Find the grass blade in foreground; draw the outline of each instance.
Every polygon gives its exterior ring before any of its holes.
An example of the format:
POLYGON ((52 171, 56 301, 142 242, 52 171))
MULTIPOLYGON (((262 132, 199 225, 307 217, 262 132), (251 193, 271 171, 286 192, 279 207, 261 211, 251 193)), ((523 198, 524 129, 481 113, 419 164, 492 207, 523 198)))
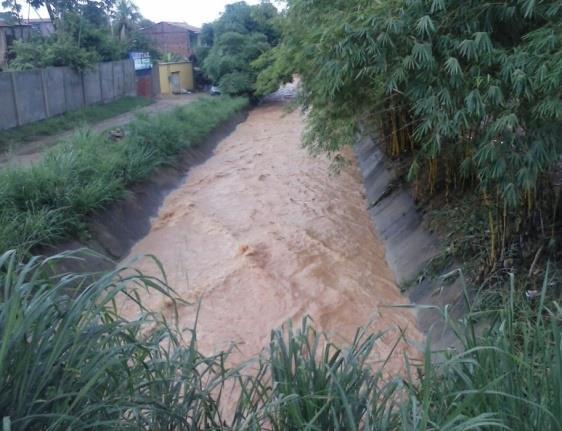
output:
POLYGON ((225 370, 226 353, 208 357, 198 352, 195 329, 186 340, 160 316, 149 312, 138 301, 139 319, 130 321, 120 318, 113 303, 117 296, 127 294, 133 302, 139 289, 149 289, 175 299, 174 292, 162 281, 123 268, 106 274, 81 274, 53 275, 53 265, 68 254, 48 259, 33 258, 24 265, 13 251, 0 256, 0 388, 0 412, 5 426, 13 430, 42 429, 158 430, 209 429, 258 430, 362 430, 366 431, 481 430, 495 429, 557 431, 561 429, 562 395, 562 310, 556 303, 546 304, 544 300, 549 281, 545 279, 542 298, 535 304, 519 303, 512 279, 511 295, 504 308, 488 313, 485 327, 475 314, 454 325, 462 348, 435 355, 427 351, 423 365, 410 378, 383 379, 382 368, 374 369, 368 360, 378 338, 359 330, 356 339, 345 349, 338 348, 315 331, 307 318, 296 331, 290 324, 272 332, 270 344, 256 363, 233 370, 225 370), (233 418, 222 413, 232 410, 221 395, 227 388, 239 395, 233 418))
POLYGON ((0 414, 11 422, 11 430, 44 429, 101 429, 137 430, 142 429, 198 429, 219 426, 220 418, 212 392, 222 385, 222 357, 203 357, 197 350, 195 332, 189 340, 181 340, 177 332, 158 316, 150 313, 138 304, 140 316, 136 321, 126 321, 116 314, 113 302, 118 295, 128 294, 134 300, 134 292, 139 289, 151 289, 173 298, 173 292, 157 279, 136 274, 122 268, 93 280, 89 274, 72 274, 60 277, 52 276, 51 265, 62 256, 43 261, 34 258, 24 265, 20 264, 13 251, 0 256, 0 269, 3 285, 0 307, 0 394, 0 414))

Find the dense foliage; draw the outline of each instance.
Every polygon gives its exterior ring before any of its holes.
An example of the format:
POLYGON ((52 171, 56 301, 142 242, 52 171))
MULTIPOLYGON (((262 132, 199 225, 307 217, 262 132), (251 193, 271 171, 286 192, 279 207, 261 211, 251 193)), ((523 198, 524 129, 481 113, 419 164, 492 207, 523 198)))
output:
POLYGON ((153 116, 140 116, 128 126, 125 139, 117 145, 107 135, 98 135, 87 131, 79 131, 70 139, 46 153, 42 160, 29 167, 16 167, 4 168, 0 174, 0 250, 18 249, 23 254, 36 246, 53 244, 71 235, 84 231, 85 218, 94 211, 99 210, 123 196, 127 185, 146 179, 156 168, 173 160, 182 150, 198 144, 216 127, 246 105, 246 98, 210 98, 201 99, 171 112, 153 116))
POLYGON ((267 54, 280 40, 279 14, 276 8, 270 3, 266 1, 252 7, 243 2, 227 5, 225 11, 218 20, 203 27, 201 41, 203 46, 197 50, 198 61, 202 64, 204 72, 224 93, 234 95, 254 95, 258 72, 263 69, 264 65, 253 63, 260 57, 267 54))
POLYGON ((538 239, 538 248, 547 243, 550 252, 556 253, 561 232, 560 213, 560 189, 562 185, 562 104, 560 91, 562 80, 562 5, 556 0, 505 0, 492 2, 476 0, 392 0, 381 2, 365 0, 288 0, 283 41, 274 64, 263 75, 263 85, 271 85, 277 75, 293 70, 301 76, 301 103, 308 111, 307 145, 314 150, 337 154, 343 145, 354 143, 359 129, 377 132, 390 156, 410 160, 408 175, 420 200, 441 193, 447 201, 453 194, 477 193, 487 224, 487 254, 484 264, 492 268, 509 257, 533 257, 536 250, 527 250, 529 236, 538 239))
POLYGON ((138 298, 148 290, 151 295, 164 295, 171 304, 177 303, 176 294, 160 279, 143 275, 128 267, 104 274, 54 274, 54 269, 63 261, 78 261, 79 256, 67 254, 46 259, 34 258, 24 265, 13 251, 0 256, 0 410, 4 430, 140 430, 311 430, 420 431, 443 430, 459 431, 495 429, 557 431, 561 429, 562 403, 561 309, 554 304, 549 308, 544 301, 548 278, 534 310, 516 307, 513 283, 509 302, 500 311, 487 313, 491 323, 487 330, 476 327, 470 315, 465 322, 450 322, 460 348, 433 356, 428 350, 422 360, 408 363, 404 377, 387 378, 384 363, 372 363, 381 336, 360 329, 350 346, 340 348, 315 331, 307 318, 298 329, 288 325, 271 333, 271 340, 259 359, 228 370, 228 352, 207 356, 198 351, 196 329, 180 332, 174 324, 173 314, 167 319, 146 309, 138 298), (129 309, 138 311, 137 317, 123 318, 114 304, 130 301, 129 309))
POLYGON ((108 33, 108 27, 100 27, 84 19, 82 15, 73 13, 68 15, 55 34, 47 38, 35 35, 31 41, 16 41, 12 49, 15 58, 8 64, 11 70, 26 70, 54 66, 58 67, 63 66, 71 67, 77 70, 83 70, 98 62, 119 60, 126 57, 126 46, 120 43, 108 33))
MULTIPOLYGON (((30 6, 49 6, 49 14, 55 29, 55 33, 49 36, 34 34, 32 40, 15 42, 11 54, 15 57, 8 66, 14 70, 24 70, 54 66, 68 66, 78 70, 83 70, 98 62, 125 59, 131 50, 153 51, 150 43, 139 31, 142 17, 137 7, 130 0, 80 1, 42 1, 28 0, 30 6)), ((7 7, 11 2, 16 20, 21 7, 17 2, 4 1, 7 7)))

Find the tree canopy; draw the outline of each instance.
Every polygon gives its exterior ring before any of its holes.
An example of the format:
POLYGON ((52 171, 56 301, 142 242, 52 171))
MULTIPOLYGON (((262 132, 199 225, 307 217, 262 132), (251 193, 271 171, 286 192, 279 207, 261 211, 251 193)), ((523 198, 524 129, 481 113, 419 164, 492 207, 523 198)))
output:
MULTIPOLYGON (((129 0, 25 0, 33 7, 45 7, 55 28, 55 33, 47 38, 36 36, 30 42, 18 41, 14 44, 15 59, 9 65, 11 69, 21 70, 51 66, 68 66, 80 70, 85 69, 96 62, 118 60, 126 57, 129 50, 151 50, 150 43, 138 32, 143 18, 135 4, 129 0)), ((4 7, 11 7, 12 14, 16 16, 21 12, 20 4, 12 0, 4 1, 4 7)))
POLYGON ((279 20, 280 15, 274 5, 266 0, 257 5, 251 6, 244 2, 227 5, 225 11, 218 20, 203 27, 201 38, 202 47, 198 49, 197 56, 207 76, 220 87, 223 92, 229 94, 255 94, 257 77, 263 63, 255 62, 261 57, 268 54, 274 46, 278 45, 281 35, 281 30, 279 20))
POLYGON ((314 151, 326 151, 336 156, 343 145, 356 143, 358 132, 375 129, 390 156, 410 161, 409 177, 416 189, 430 195, 443 190, 475 191, 489 213, 490 261, 495 262, 500 239, 506 248, 510 238, 520 238, 519 233, 537 231, 537 223, 544 225, 541 233, 553 239, 560 200, 560 184, 552 179, 562 172, 562 105, 560 89, 562 82, 562 4, 555 0, 503 0, 492 2, 477 0, 390 0, 379 2, 368 0, 288 0, 283 28, 283 42, 275 49, 270 65, 258 77, 258 87, 273 87, 289 70, 301 76, 301 105, 308 110, 306 144, 314 151), (551 230, 543 228, 550 223, 551 230))

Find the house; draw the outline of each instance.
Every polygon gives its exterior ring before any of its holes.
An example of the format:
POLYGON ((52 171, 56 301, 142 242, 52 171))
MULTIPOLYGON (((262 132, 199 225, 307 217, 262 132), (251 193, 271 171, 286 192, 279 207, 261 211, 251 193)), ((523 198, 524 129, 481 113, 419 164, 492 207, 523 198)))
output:
POLYGON ((147 36, 153 42, 156 49, 163 53, 171 53, 183 59, 187 60, 193 55, 193 51, 199 42, 199 35, 201 31, 199 28, 192 26, 186 23, 170 22, 160 22, 149 27, 142 29, 141 32, 147 36))
POLYGON ((180 94, 187 91, 194 91, 194 73, 192 63, 188 61, 182 61, 180 62, 176 62, 166 63, 162 62, 158 63, 157 71, 159 78, 160 95, 180 94))
POLYGON ((36 19, 24 19, 24 23, 31 26, 32 30, 43 37, 48 37, 54 34, 55 30, 54 26, 49 18, 40 18, 36 19))
POLYGON ((15 40, 21 40, 28 41, 31 37, 31 33, 32 31, 31 26, 24 24, 10 23, 0 20, 0 70, 4 69, 10 58, 10 49, 15 40))

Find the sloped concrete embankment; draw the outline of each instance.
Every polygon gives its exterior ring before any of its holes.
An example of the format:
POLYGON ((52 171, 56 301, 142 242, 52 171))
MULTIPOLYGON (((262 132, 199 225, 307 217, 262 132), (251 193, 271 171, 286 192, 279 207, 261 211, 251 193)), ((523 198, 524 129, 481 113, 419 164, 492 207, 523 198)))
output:
POLYGON ((364 137, 355 147, 358 163, 363 176, 368 201, 370 206, 369 212, 379 237, 383 241, 388 263, 399 285, 411 285, 406 292, 416 310, 419 329, 427 335, 433 347, 438 348, 447 347, 453 343, 454 338, 444 321, 442 310, 447 309, 450 318, 455 319, 462 317, 467 311, 463 286, 460 279, 449 285, 443 276, 455 268, 447 268, 447 271, 430 278, 419 278, 421 272, 440 251, 438 239, 423 227, 423 219, 407 187, 396 175, 391 164, 380 149, 378 143, 372 137, 364 137))
POLYGON ((160 168, 146 181, 132 186, 125 199, 116 202, 104 210, 92 215, 88 223, 89 236, 72 240, 40 251, 41 254, 52 256, 60 253, 84 250, 79 255, 81 259, 66 259, 60 262, 58 272, 84 271, 89 272, 105 271, 114 269, 117 263, 127 256, 133 245, 147 235, 151 228, 153 218, 158 215, 158 211, 167 196, 185 182, 191 169, 203 163, 213 155, 214 150, 221 141, 235 130, 238 125, 246 120, 249 111, 245 110, 234 115, 224 123, 220 125, 200 144, 187 150, 179 156, 175 165, 160 168))

